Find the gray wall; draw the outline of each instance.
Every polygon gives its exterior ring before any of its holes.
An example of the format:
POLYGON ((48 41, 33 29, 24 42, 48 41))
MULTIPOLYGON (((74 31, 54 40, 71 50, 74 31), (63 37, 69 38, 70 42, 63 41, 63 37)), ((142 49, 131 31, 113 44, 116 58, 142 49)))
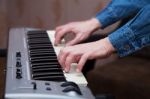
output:
MULTIPOLYGON (((7 42, 8 32, 10 28, 15 27, 32 27, 48 29, 54 29, 56 26, 64 24, 72 21, 76 21, 85 20, 95 16, 95 14, 103 8, 105 7, 105 6, 111 0, 0 0, 0 47, 6 48, 7 46, 7 42)), ((109 28, 105 30, 107 31, 108 30, 112 30, 112 28, 109 28)))

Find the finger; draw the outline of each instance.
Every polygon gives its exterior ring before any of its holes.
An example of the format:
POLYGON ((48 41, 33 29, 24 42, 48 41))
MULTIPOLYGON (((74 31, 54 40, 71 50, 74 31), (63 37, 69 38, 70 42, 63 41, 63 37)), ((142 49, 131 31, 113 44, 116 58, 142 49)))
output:
MULTIPOLYGON (((63 53, 61 49, 57 57, 58 62, 60 63, 60 60, 62 56, 62 52, 63 53)), ((61 65, 61 67, 62 67, 62 66, 61 65)))
POLYGON ((81 42, 80 39, 81 36, 80 35, 76 35, 76 37, 72 40, 67 43, 66 46, 69 46, 74 45, 80 42, 81 42))
POLYGON ((83 68, 83 67, 85 64, 88 58, 88 54, 83 54, 85 55, 82 55, 79 62, 76 70, 77 72, 81 72, 83 68))
POLYGON ((62 27, 64 26, 58 26, 57 28, 56 26, 55 32, 55 36, 54 37, 56 38, 57 33, 64 28, 62 27))
POLYGON ((61 50, 58 56, 58 60, 62 68, 65 69, 65 64, 66 58, 69 54, 69 52, 65 52, 64 50, 65 49, 61 50))
POLYGON ((75 56, 70 54, 69 56, 68 54, 65 64, 65 72, 69 72, 71 67, 71 64, 75 62, 75 56))
POLYGON ((54 30, 59 31, 61 29, 63 29, 61 28, 65 25, 60 26, 56 27, 56 29, 54 30))
POLYGON ((65 28, 61 30, 56 33, 55 40, 54 44, 57 45, 59 44, 66 33, 71 32, 71 28, 67 27, 68 28, 65 28))

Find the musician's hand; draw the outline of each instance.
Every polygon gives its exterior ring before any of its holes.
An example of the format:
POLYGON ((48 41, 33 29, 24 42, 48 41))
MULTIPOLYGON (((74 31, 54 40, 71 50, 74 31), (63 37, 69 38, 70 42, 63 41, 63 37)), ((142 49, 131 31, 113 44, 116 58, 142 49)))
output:
POLYGON ((87 60, 99 58, 105 58, 110 56, 115 50, 111 43, 110 42, 108 38, 104 38, 104 39, 94 42, 90 43, 80 44, 72 46, 68 46, 61 50, 59 56, 58 54, 58 58, 59 62, 66 72, 69 72, 71 64, 74 63, 78 63, 77 70, 75 71, 79 72, 81 71, 83 67, 87 60))
POLYGON ((58 45, 61 41, 65 34, 70 33, 74 33, 75 35, 74 39, 67 43, 66 45, 73 45, 78 43, 88 38, 93 32, 95 30, 101 26, 101 25, 97 19, 96 18, 92 18, 92 19, 85 21, 79 22, 75 22, 69 23, 65 25, 57 27, 55 31, 56 31, 55 36, 55 45, 58 45))

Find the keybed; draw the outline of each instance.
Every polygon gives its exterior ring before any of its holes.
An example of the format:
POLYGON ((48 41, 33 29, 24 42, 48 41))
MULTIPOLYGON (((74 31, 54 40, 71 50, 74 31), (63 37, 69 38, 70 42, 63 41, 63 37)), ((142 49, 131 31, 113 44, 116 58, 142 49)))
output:
MULTIPOLYGON (((87 86, 87 82, 88 83, 84 76, 82 72, 76 72, 77 63, 73 63, 71 64, 71 68, 69 72, 69 73, 64 72, 65 77, 67 81, 69 81, 77 83, 77 84, 87 86)), ((55 31, 51 30, 47 30, 49 31, 46 31, 51 42, 53 46, 55 52, 58 57, 60 50, 64 48, 65 46, 65 42, 64 38, 58 46, 56 46, 54 45, 55 35, 55 31)))
POLYGON ((63 71, 59 63, 58 62, 57 57, 55 53, 54 49, 51 42, 50 41, 46 32, 44 31, 29 31, 27 34, 28 49, 29 53, 30 64, 32 76, 32 79, 37 80, 54 81, 66 81, 65 77, 64 76, 63 71))

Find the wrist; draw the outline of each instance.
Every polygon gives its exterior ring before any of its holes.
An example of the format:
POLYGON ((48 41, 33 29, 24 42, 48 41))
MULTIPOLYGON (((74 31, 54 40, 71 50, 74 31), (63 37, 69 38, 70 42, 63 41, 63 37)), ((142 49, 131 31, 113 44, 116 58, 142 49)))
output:
POLYGON ((114 52, 116 51, 116 50, 111 43, 108 37, 107 37, 103 39, 102 38, 102 42, 104 46, 104 48, 105 48, 108 55, 110 55, 114 52))
POLYGON ((89 24, 93 30, 93 31, 97 29, 101 28, 101 23, 95 18, 90 18, 92 19, 88 20, 89 24))

